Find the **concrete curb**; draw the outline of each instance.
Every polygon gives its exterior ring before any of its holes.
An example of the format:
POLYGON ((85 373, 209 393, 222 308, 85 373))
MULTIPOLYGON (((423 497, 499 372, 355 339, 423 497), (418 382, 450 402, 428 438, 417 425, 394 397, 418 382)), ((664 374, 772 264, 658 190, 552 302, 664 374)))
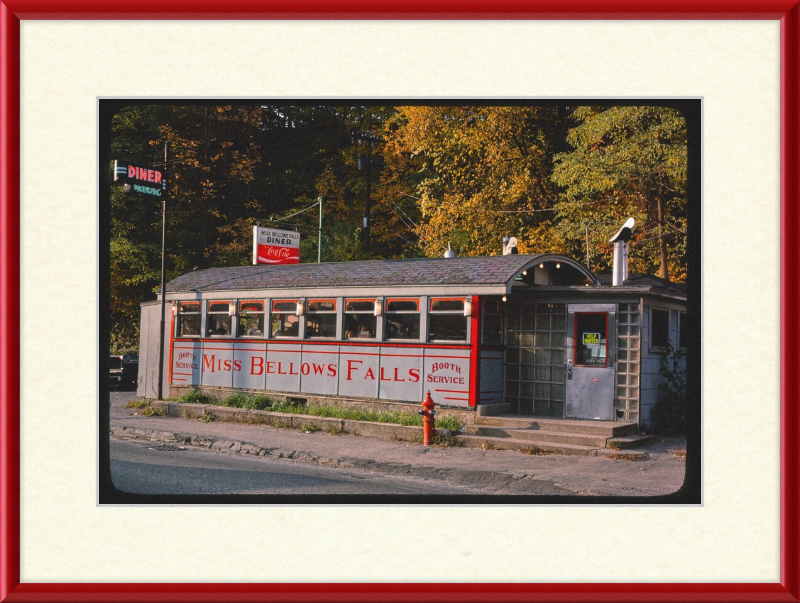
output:
MULTIPOLYGON (((348 434, 394 441, 422 442, 422 426, 406 426, 393 424, 350 420, 335 418, 226 407, 213 405, 193 404, 165 401, 152 401, 150 406, 168 416, 196 419, 211 415, 213 420, 235 422, 250 424, 264 424, 279 428, 286 427, 301 429, 310 425, 321 431, 348 433, 348 434)), ((436 434, 446 439, 451 438, 451 431, 444 429, 436 429, 436 434)))
POLYGON ((112 437, 122 440, 138 441, 206 449, 225 454, 243 455, 315 462, 320 464, 339 468, 359 470, 387 475, 408 476, 445 481, 450 484, 482 489, 491 488, 518 491, 521 495, 533 490, 538 494, 574 495, 575 492, 556 485, 549 481, 533 479, 526 474, 422 466, 403 463, 385 462, 356 458, 329 459, 310 452, 276 448, 265 448, 252 443, 221 438, 212 438, 190 434, 130 427, 112 427, 110 431, 112 437))

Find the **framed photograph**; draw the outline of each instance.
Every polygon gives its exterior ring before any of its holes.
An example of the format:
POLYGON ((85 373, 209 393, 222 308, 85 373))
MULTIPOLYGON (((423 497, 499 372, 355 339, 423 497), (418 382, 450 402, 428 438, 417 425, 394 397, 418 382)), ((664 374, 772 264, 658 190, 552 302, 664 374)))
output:
MULTIPOLYGON (((0 379, 1 473, 0 601, 406 601, 800 601, 798 534, 798 386, 789 378, 800 359, 791 335, 797 331, 798 225, 800 138, 800 6, 789 3, 701 4, 551 3, 458 4, 424 7, 398 1, 391 6, 238 3, 200 7, 183 3, 121 5, 20 2, 2 3, 0 75, 0 379), (99 246, 104 201, 97 195, 101 99, 177 99, 426 99, 690 99, 701 106, 702 224, 702 354, 702 455, 700 504, 657 505, 451 504, 207 506, 103 504, 99 487, 98 357, 108 353, 99 342, 98 278, 106 267, 99 246)), ((596 322, 597 308, 581 328, 587 359, 598 349, 608 324, 596 322)), ((238 316, 248 328, 264 330, 259 301, 242 298, 238 316)), ((320 334, 335 326, 335 304, 326 299, 311 307, 320 334)), ((222 306, 209 309, 217 327, 243 328, 222 306)), ((400 300, 396 328, 415 326, 408 300, 400 300)), ((656 317, 669 326, 669 308, 656 317)), ((279 311, 303 315, 296 305, 279 311)), ((456 312, 445 304, 430 311, 456 312)))

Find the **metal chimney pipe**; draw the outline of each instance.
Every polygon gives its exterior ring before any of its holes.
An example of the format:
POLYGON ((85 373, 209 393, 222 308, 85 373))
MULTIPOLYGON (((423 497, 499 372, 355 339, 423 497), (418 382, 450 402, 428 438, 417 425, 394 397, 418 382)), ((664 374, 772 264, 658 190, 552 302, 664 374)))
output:
POLYGON ((627 278, 627 242, 620 240, 614 242, 613 255, 613 275, 612 286, 621 286, 627 278))
POLYGON ((622 227, 609 241, 614 243, 613 256, 612 286, 621 286, 628 278, 628 242, 632 235, 632 229, 634 225, 634 218, 629 218, 622 227))

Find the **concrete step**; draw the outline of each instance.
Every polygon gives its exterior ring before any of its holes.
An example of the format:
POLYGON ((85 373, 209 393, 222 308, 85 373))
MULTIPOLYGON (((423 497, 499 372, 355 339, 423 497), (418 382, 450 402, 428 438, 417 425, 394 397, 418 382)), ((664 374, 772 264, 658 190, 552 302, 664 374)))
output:
POLYGON ((469 448, 480 448, 486 450, 512 450, 530 454, 555 454, 585 456, 600 456, 612 460, 619 460, 638 461, 647 460, 648 455, 647 451, 636 449, 611 449, 564 443, 536 442, 512 438, 497 438, 478 435, 466 435, 460 434, 454 437, 456 444, 469 448))
POLYGON ((469 448, 481 448, 485 450, 512 450, 534 454, 541 453, 545 454, 550 453, 569 455, 592 456, 597 456, 602 449, 595 447, 570 444, 546 443, 537 443, 532 441, 509 438, 488 437, 480 435, 465 435, 459 434, 453 438, 457 444, 469 448))
POLYGON ((566 419, 520 416, 476 416, 474 425, 509 428, 514 429, 527 429, 545 431, 588 434, 610 438, 637 434, 638 428, 637 423, 626 423, 620 422, 577 419, 566 419))
POLYGON ((649 435, 632 435, 620 437, 609 438, 606 443, 606 448, 613 449, 626 449, 637 448, 649 444, 654 438, 649 435))
POLYGON ((590 434, 539 430, 535 429, 517 429, 476 425, 466 425, 465 434, 496 438, 511 439, 527 441, 537 444, 554 444, 558 443, 605 448, 607 436, 590 434))

